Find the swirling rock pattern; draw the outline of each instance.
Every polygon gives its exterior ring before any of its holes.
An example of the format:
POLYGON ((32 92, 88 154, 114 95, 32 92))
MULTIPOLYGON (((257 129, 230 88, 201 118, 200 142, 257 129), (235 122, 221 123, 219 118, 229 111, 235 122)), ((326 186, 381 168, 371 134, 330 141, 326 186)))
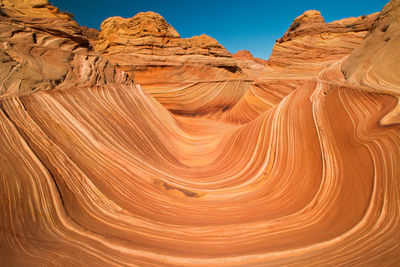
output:
POLYGON ((104 54, 125 53, 129 52, 130 55, 143 56, 155 64, 165 61, 173 61, 180 62, 176 59, 192 60, 196 57, 196 61, 201 60, 212 62, 219 58, 225 58, 216 62, 224 62, 227 64, 232 56, 228 51, 213 38, 206 35, 195 36, 191 38, 181 38, 177 31, 159 14, 152 12, 141 12, 131 18, 127 19, 119 17, 112 17, 105 20, 102 24, 98 42, 95 49, 104 54))
MULTIPOLYGON (((399 23, 400 9, 400 1, 396 0, 391 2, 386 5, 371 28, 370 33, 365 40, 346 60, 343 65, 342 71, 350 85, 358 87, 362 87, 365 90, 376 92, 387 93, 395 96, 400 97, 400 69, 393 66, 399 66, 400 62, 400 52, 398 48, 400 44, 400 38, 398 33, 400 29, 399 23)), ((381 120, 382 124, 400 123, 400 104, 381 120)))
MULTIPOLYGON (((383 126, 380 120, 397 106, 397 97, 390 90, 373 92, 377 82, 388 80, 375 71, 374 80, 364 79, 361 85, 356 78, 363 71, 357 69, 350 74, 348 65, 361 50, 353 51, 312 75, 310 69, 294 74, 288 65, 288 75, 284 76, 284 66, 273 72, 271 65, 262 71, 251 71, 251 64, 233 72, 223 68, 189 64, 178 66, 148 66, 145 71, 129 72, 129 78, 120 67, 115 67, 105 58, 92 49, 89 42, 77 46, 88 54, 86 59, 67 61, 67 76, 80 77, 64 81, 65 85, 39 88, 4 90, 0 102, 0 197, 0 258, 4 266, 330 266, 394 266, 400 264, 400 164, 400 125, 390 120, 383 126), (104 75, 107 71, 99 61, 110 66, 111 76, 104 75), (107 77, 100 80, 89 77, 107 77), (91 62, 91 56, 99 58, 91 62)), ((45 31, 37 24, 31 31, 48 34, 47 39, 60 45, 51 49, 55 55, 66 50, 72 58, 83 55, 65 48, 59 39, 71 42, 71 38, 59 37, 60 31, 45 31)), ((387 4, 381 17, 400 8, 400 2, 396 0, 387 4)), ((21 62, 36 62, 43 57, 20 54, 21 62)), ((366 49, 376 33, 372 29, 359 49, 366 49)), ((46 50, 46 41, 31 46, 46 50)), ((11 69, 6 59, 1 66, 1 71, 11 69)), ((5 25, 10 25, 12 17, 2 15, 5 25)), ((43 69, 38 84, 47 79, 43 69)), ((21 21, 17 26, 26 29, 27 22, 21 21)), ((7 36, 2 41, 11 43, 13 36, 7 36)), ((33 75, 26 68, 24 74, 30 79, 33 75)), ((44 23, 36 11, 30 11, 44 23)), ((9 76, 0 76, 3 84, 9 76)), ((381 22, 378 18, 375 27, 379 29, 381 22)), ((233 59, 239 67, 241 59, 233 59)), ((7 5, 7 12, 16 6, 7 5)), ((80 37, 87 40, 82 33, 76 32, 80 37)), ((26 21, 33 17, 22 15, 26 21)), ((14 51, 20 51, 12 42, 14 51)))
POLYGON ((313 75, 318 71, 323 69, 352 52, 361 42, 368 32, 369 29, 377 17, 377 14, 373 14, 356 18, 348 18, 328 23, 325 22, 319 11, 310 10, 296 18, 288 30, 283 37, 276 41, 269 62, 270 66, 278 69, 283 67, 285 75, 292 73, 299 74, 297 73, 313 75))
POLYGON ((152 12, 141 12, 132 18, 126 19, 119 17, 113 17, 105 20, 102 24, 98 42, 95 47, 98 52, 121 69, 134 77, 136 83, 140 83, 143 89, 175 114, 195 116, 218 113, 230 109, 243 96, 251 81, 238 66, 238 61, 233 59, 231 54, 213 38, 205 35, 182 39, 176 30, 159 14, 152 12))
POLYGON ((1 4, 0 29, 0 60, 1 64, 0 75, 0 96, 5 97, 25 94, 33 91, 75 86, 92 86, 124 81, 128 79, 126 74, 117 69, 105 59, 100 57, 89 44, 89 40, 82 33, 79 25, 68 16, 49 4, 45 1, 5 1, 1 4))

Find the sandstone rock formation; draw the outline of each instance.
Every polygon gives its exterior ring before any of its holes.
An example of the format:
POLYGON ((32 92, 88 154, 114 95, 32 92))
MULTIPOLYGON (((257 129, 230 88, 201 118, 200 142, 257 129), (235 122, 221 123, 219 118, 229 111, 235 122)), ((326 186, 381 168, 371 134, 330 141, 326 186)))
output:
POLYGON ((260 75, 260 71, 265 68, 265 67, 268 63, 268 61, 266 60, 254 57, 249 51, 245 50, 241 50, 231 56, 236 60, 239 67, 242 70, 253 80, 257 79, 260 75))
POLYGON ((86 27, 87 26, 80 26, 80 31, 81 29, 82 35, 83 35, 88 38, 89 41, 92 47, 93 47, 97 44, 99 35, 99 31, 95 29, 86 27))
POLYGON ((323 69, 349 54, 361 43, 377 16, 376 14, 354 18, 349 18, 329 23, 325 22, 319 11, 310 10, 296 18, 284 36, 277 41, 273 49, 269 62, 270 66, 277 69, 284 68, 283 73, 304 74, 314 75, 318 71, 323 69))
POLYGON ((79 25, 68 16, 46 2, 42 1, 5 1, 1 2, 0 31, 0 60, 1 64, 0 75, 0 97, 14 96, 37 90, 46 90, 58 87, 85 86, 91 86, 127 80, 126 75, 112 66, 107 60, 98 56, 90 46, 87 37, 82 35, 79 25))
MULTIPOLYGON (((352 86, 361 87, 365 90, 376 92, 386 93, 400 97, 400 69, 395 66, 400 66, 400 50, 398 49, 400 44, 400 38, 399 34, 400 28, 399 22, 400 12, 400 0, 393 0, 381 12, 371 28, 366 40, 358 47, 355 50, 343 64, 342 71, 346 78, 352 86)), ((381 123, 385 124, 400 123, 400 101, 395 109, 382 119, 381 123)))
MULTIPOLYGON (((311 10, 296 18, 288 30, 283 37, 276 41, 270 58, 266 67, 261 70, 254 71, 254 67, 249 70, 245 67, 246 73, 252 73, 251 77, 256 77, 251 90, 247 91, 243 98, 239 103, 240 110, 251 110, 245 119, 241 114, 240 119, 236 114, 234 120, 246 122, 255 118, 268 108, 274 105, 286 96, 296 90, 303 88, 305 84, 313 81, 318 73, 347 56, 362 42, 363 38, 367 35, 369 28, 377 17, 377 14, 368 15, 355 18, 348 18, 328 23, 325 22, 319 11, 311 10), (262 98, 274 99, 273 102, 266 103, 262 98)), ((232 118, 232 114, 225 114, 222 116, 232 118)), ((236 112, 237 115, 243 112, 236 112)))
POLYGON ((253 61, 257 63, 262 65, 266 65, 268 62, 265 60, 259 58, 255 58, 249 51, 245 50, 241 50, 233 54, 233 58, 240 60, 249 61, 253 61))
MULTIPOLYGON (((214 39, 206 35, 195 36, 191 38, 186 38, 182 39, 176 30, 169 24, 165 20, 161 15, 153 12, 142 12, 129 19, 118 17, 112 17, 105 20, 101 26, 101 31, 96 49, 102 53, 107 54, 108 58, 113 59, 112 54, 123 52, 132 56, 136 56, 139 64, 153 65, 180 64, 187 62, 195 64, 199 61, 208 61, 208 63, 218 65, 227 63, 226 58, 231 58, 231 54, 214 39)), ((230 61, 232 66, 234 61, 230 61)))
POLYGON ((175 47, 158 45, 150 55, 150 45, 132 45, 131 41, 152 36, 156 43, 160 41, 153 33, 161 29, 163 38, 183 43, 171 26, 154 14, 142 13, 143 21, 133 22, 152 32, 149 36, 137 30, 127 32, 126 50, 120 42, 121 28, 105 39, 103 29, 97 46, 114 43, 100 54, 91 48, 97 37, 44 1, 2 1, 0 9, 0 82, 2 86, 0 100, 0 258, 3 266, 361 266, 395 266, 400 264, 400 164, 400 126, 394 113, 398 100, 398 52, 394 51, 397 43, 399 0, 392 0, 365 31, 364 21, 373 17, 355 18, 325 24, 317 12, 307 12, 298 19, 300 26, 286 34, 266 66, 243 52, 230 57, 207 54, 174 54, 175 47), (212 58, 234 63, 237 69, 216 66, 212 58), (299 54, 294 53, 296 43, 309 42, 309 52, 304 43, 299 54), (351 22, 364 30, 355 32, 346 27, 351 22), (151 64, 165 56, 165 65, 151 64), (189 57, 198 57, 205 60, 191 63, 189 57), (130 55, 140 62, 130 62, 125 58, 130 55), (295 58, 293 63, 288 60, 290 53, 295 58), (326 26, 317 31, 316 24, 326 26), (321 41, 324 35, 329 37, 325 43, 321 41))
POLYGON ((142 12, 129 19, 114 17, 105 20, 102 24, 98 42, 95 48, 107 59, 117 65, 124 71, 129 73, 143 89, 171 111, 177 114, 193 115, 203 115, 217 113, 228 110, 237 103, 250 85, 251 79, 240 70, 237 62, 227 50, 214 39, 205 35, 196 36, 191 38, 182 39, 174 28, 160 15, 153 12, 142 12))

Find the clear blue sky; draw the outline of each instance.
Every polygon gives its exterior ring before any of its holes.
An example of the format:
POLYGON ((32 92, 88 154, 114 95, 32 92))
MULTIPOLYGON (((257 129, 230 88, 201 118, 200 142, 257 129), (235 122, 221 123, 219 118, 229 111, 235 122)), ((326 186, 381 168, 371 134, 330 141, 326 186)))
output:
POLYGON ((326 22, 348 17, 365 15, 380 11, 389 0, 300 0, 294 1, 290 0, 203 0, 199 1, 191 0, 115 0, 111 1, 101 0, 50 0, 51 3, 61 9, 74 13, 76 21, 81 25, 99 29, 102 21, 111 16, 132 17, 139 12, 148 11, 153 11, 162 15, 177 31, 184 38, 202 34, 206 34, 216 39, 232 53, 244 49, 249 50, 254 56, 267 59, 272 51, 273 43, 284 34, 291 24, 294 18, 300 15, 307 10, 313 9, 321 11, 326 22))

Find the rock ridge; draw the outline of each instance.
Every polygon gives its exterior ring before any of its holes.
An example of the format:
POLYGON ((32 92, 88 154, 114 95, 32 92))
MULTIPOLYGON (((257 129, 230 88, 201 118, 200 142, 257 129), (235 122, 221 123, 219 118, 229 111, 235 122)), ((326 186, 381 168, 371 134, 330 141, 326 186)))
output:
POLYGON ((355 18, 348 18, 326 23, 319 11, 310 10, 295 19, 283 37, 277 40, 273 48, 273 51, 268 61, 270 67, 275 67, 289 69, 289 72, 295 73, 299 71, 303 73, 307 72, 311 74, 328 66, 334 62, 350 54, 363 40, 377 17, 377 13, 366 16, 362 16, 355 18))
POLYGON ((82 34, 80 26, 70 17, 51 5, 46 0, 30 1, 17 1, 3 0, 0 6, 0 61, 2 65, 0 72, 0 97, 7 97, 20 95, 39 90, 46 90, 63 87, 82 86, 91 86, 124 81, 128 81, 127 75, 120 70, 115 68, 110 62, 103 58, 94 50, 86 36, 82 34))
POLYGON ((102 53, 108 53, 119 52, 122 50, 143 55, 170 56, 193 55, 199 55, 230 58, 231 54, 221 45, 215 39, 204 34, 190 38, 181 38, 177 31, 160 15, 154 12, 141 12, 131 18, 126 19, 119 17, 112 17, 105 20, 101 25, 101 31, 96 49, 102 53))

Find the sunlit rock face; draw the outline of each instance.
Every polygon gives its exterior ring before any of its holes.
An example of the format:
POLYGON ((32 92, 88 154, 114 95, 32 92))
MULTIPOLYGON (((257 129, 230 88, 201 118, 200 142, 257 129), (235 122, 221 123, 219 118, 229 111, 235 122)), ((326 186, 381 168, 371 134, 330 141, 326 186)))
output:
POLYGON ((174 114, 194 116, 218 114, 231 108, 241 99, 250 86, 251 79, 240 70, 237 62, 227 50, 214 39, 205 35, 195 36, 191 38, 181 38, 177 31, 159 14, 152 12, 142 12, 129 19, 114 17, 105 20, 102 24, 98 42, 95 49, 106 58, 120 67, 119 68, 129 73, 141 87, 174 114))
POLYGON ((378 14, 375 14, 353 18, 348 18, 328 23, 325 22, 319 11, 310 10, 296 18, 284 36, 276 41, 269 62, 270 66, 277 69, 284 68, 283 73, 304 74, 312 75, 351 53, 354 49, 360 45, 378 14))
MULTIPOLYGON (((392 1, 386 5, 370 29, 370 33, 365 40, 345 61, 342 67, 342 71, 349 85, 373 92, 378 93, 388 94, 400 97, 400 60, 400 37, 399 33, 400 29, 400 1, 392 1)), ((400 105, 399 105, 381 120, 382 125, 400 123, 400 105)))
POLYGON ((295 29, 291 29, 276 46, 268 63, 242 52, 232 56, 200 53, 175 54, 176 48, 162 43, 150 52, 150 39, 156 43, 169 38, 177 47, 187 43, 159 14, 141 13, 131 19, 112 18, 104 22, 98 40, 96 31, 83 28, 46 1, 0 1, 0 183, 0 259, 3 266, 395 266, 400 264, 400 152, 400 126, 398 122, 398 38, 396 34, 400 1, 396 0, 387 4, 380 14, 325 24, 319 12, 309 11, 294 21, 302 23, 295 29), (300 54, 294 53, 294 42, 304 42, 300 54), (349 30, 348 23, 354 23, 361 31, 349 30), (313 25, 326 25, 318 33, 313 25), (133 45, 141 37, 145 46, 133 45), (325 59, 319 59, 317 51, 323 51, 325 59), (326 34, 335 36, 321 41, 326 34), (128 40, 121 45, 121 35, 128 40), (287 61, 291 54, 294 63, 287 61), (302 53, 310 53, 308 60, 302 53))
MULTIPOLYGON (((127 19, 119 17, 112 17, 107 19, 102 23, 99 41, 96 46, 97 50, 111 58, 113 54, 119 54, 123 53, 138 57, 131 65, 142 64, 142 66, 155 65, 163 65, 167 64, 172 65, 182 64, 188 61, 193 64, 199 61, 217 65, 229 62, 227 59, 232 57, 228 51, 213 38, 203 34, 199 36, 195 36, 191 38, 181 38, 177 31, 159 14, 152 12, 141 12, 131 18, 127 19)), ((116 60, 119 59, 116 55, 116 60)))
POLYGON ((22 95, 33 91, 75 86, 93 86, 127 80, 127 75, 118 70, 104 58, 100 58, 90 45, 86 36, 82 35, 79 25, 68 16, 49 4, 45 1, 3 1, 1 6, 0 27, 0 60, 1 64, 0 75, 1 79, 0 86, 0 96, 2 97, 22 95))

